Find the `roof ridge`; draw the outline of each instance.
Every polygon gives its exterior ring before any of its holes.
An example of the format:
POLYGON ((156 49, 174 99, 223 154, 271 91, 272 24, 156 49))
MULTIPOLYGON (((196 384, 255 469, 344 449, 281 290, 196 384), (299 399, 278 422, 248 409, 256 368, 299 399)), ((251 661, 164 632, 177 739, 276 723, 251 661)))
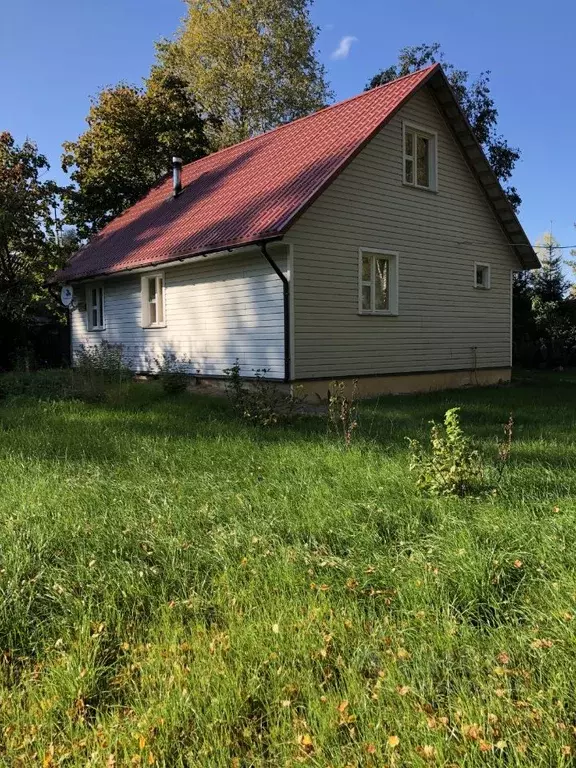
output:
POLYGON ((301 122, 305 121, 318 115, 346 104, 366 97, 376 91, 388 88, 388 87, 405 79, 428 72, 432 70, 441 68, 441 64, 437 62, 436 63, 399 77, 395 79, 371 89, 359 93, 335 103, 326 106, 312 113, 274 127, 264 132, 248 138, 229 146, 208 154, 203 157, 192 161, 184 165, 183 168, 187 168, 207 159, 220 155, 231 150, 262 138, 265 136, 272 134, 301 122))

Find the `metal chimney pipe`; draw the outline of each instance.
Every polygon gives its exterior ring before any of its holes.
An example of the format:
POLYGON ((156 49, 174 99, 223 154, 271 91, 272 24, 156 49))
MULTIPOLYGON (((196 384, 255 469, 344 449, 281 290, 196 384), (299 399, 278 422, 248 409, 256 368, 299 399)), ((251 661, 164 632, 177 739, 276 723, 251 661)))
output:
POLYGON ((181 193, 182 189, 182 159, 178 157, 172 157, 173 169, 173 196, 176 197, 181 193))

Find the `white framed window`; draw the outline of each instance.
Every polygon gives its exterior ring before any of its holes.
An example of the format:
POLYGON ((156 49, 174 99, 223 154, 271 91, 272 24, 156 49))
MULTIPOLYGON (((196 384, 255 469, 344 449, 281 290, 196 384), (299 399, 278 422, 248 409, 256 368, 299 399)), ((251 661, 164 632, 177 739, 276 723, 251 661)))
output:
POLYGON ((375 315, 398 315, 398 252, 367 248, 360 248, 359 253, 359 313, 375 315))
POLYGON ((489 264, 486 263, 474 262, 474 288, 488 290, 491 286, 491 269, 489 264))
POLYGON ((404 184, 418 188, 437 191, 437 133, 407 123, 403 123, 403 176, 404 184))
POLYGON ((160 327, 165 327, 165 298, 164 273, 156 273, 154 274, 146 275, 142 277, 142 325, 149 328, 160 327))
POLYGON ((99 331, 104 330, 105 326, 104 303, 104 288, 100 285, 89 285, 86 289, 86 305, 88 328, 91 331, 99 331))

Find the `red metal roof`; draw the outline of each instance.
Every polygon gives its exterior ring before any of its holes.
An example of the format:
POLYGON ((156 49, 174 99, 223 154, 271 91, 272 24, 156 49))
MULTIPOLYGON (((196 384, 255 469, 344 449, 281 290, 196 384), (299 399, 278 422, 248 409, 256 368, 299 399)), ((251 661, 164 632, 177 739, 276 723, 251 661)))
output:
POLYGON ((180 258, 248 244, 281 236, 303 209, 307 207, 398 109, 440 66, 435 65, 424 69, 186 165, 182 173, 183 191, 176 199, 172 197, 172 178, 157 185, 141 200, 111 222, 69 261, 69 265, 57 275, 57 280, 70 280, 159 264, 180 258))

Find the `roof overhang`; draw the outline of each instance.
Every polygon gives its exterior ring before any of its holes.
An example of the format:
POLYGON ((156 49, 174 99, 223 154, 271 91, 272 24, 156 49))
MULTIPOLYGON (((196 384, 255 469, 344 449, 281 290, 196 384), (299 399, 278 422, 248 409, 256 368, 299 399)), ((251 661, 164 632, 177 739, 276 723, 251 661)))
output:
POLYGON ((427 82, 435 97, 436 101, 465 157, 472 171, 484 192, 490 205, 521 265, 525 269, 539 268, 541 264, 514 210, 475 136, 466 116, 460 106, 452 88, 442 69, 438 67, 427 82))
MULTIPOLYGON (((283 240, 283 234, 266 237, 260 237, 255 240, 234 244, 228 246, 202 250, 202 251, 176 255, 171 254, 162 260, 155 260, 148 263, 138 263, 131 267, 125 267, 114 271, 108 270, 97 273, 93 272, 68 278, 64 276, 64 280, 71 283, 77 283, 125 276, 129 274, 145 273, 178 266, 204 258, 215 258, 252 251, 263 243, 272 244, 283 240)), ((56 284, 63 281, 57 272, 46 284, 56 284)))

